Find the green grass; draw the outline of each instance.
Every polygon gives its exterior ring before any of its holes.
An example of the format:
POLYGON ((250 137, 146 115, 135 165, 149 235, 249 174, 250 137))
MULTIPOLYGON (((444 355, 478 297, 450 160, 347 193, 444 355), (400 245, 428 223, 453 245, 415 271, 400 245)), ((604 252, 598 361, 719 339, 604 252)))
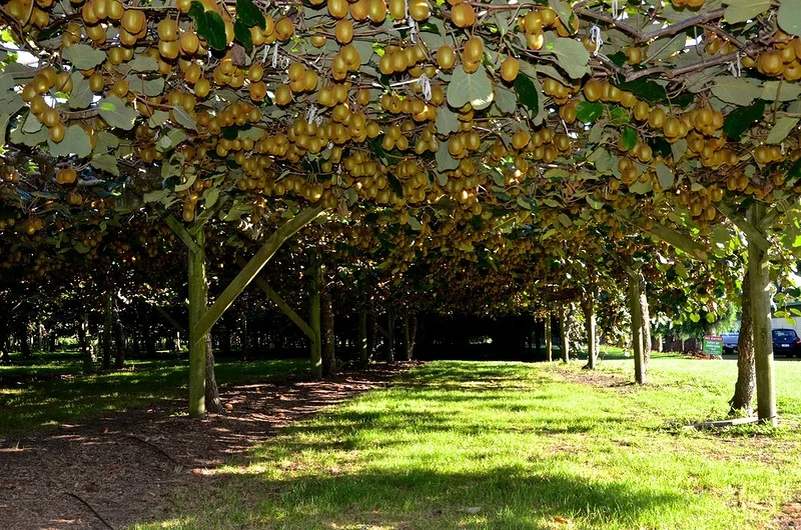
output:
MULTIPOLYGON (((125 370, 93 375, 79 375, 82 365, 79 357, 68 353, 51 356, 37 355, 36 363, 25 366, 0 367, 0 376, 31 376, 45 379, 0 386, 0 436, 16 436, 67 423, 81 422, 115 412, 140 407, 159 405, 178 399, 186 399, 189 361, 178 359, 151 361, 127 361, 125 370)), ((305 370, 308 364, 300 360, 274 360, 246 363, 219 363, 215 369, 219 385, 230 385, 289 375, 305 370)))
MULTIPOLYGON (((174 494, 174 517, 135 528, 230 529, 537 529, 558 528, 605 529, 763 529, 776 515, 782 502, 795 498, 801 485, 801 437, 794 428, 741 427, 719 432, 685 431, 684 422, 724 417, 736 374, 734 361, 704 361, 668 355, 652 359, 649 387, 579 383, 582 362, 546 364, 437 362, 418 367, 387 389, 371 392, 293 426, 269 443, 254 449, 248 457, 215 471, 225 480, 208 481, 206 487, 174 494)), ((801 362, 777 362, 781 415, 794 426, 799 419, 801 362)), ((630 375, 632 362, 612 353, 601 363, 600 375, 630 375)))

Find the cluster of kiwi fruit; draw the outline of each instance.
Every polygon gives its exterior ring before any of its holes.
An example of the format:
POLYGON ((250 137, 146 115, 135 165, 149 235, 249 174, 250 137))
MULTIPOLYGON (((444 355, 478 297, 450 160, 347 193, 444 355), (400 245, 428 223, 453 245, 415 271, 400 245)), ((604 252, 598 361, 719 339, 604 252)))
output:
POLYGON ((790 82, 798 81, 801 77, 801 39, 796 37, 792 37, 783 32, 779 31, 774 35, 771 47, 760 54, 756 61, 756 66, 760 73, 772 77, 780 77, 790 82))

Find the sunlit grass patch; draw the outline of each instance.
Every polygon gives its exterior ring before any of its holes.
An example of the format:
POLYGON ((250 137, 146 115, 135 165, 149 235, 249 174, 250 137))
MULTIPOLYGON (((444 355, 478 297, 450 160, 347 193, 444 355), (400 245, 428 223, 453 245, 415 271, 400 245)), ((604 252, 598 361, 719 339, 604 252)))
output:
MULTIPOLYGON (((385 390, 371 392, 289 428, 271 442, 255 448, 245 461, 236 461, 216 472, 230 479, 207 492, 185 492, 176 499, 177 514, 187 528, 285 528, 290 529, 365 528, 421 529, 440 528, 534 529, 545 528, 632 529, 707 529, 758 528, 770 521, 780 504, 801 488, 799 434, 785 430, 778 436, 689 431, 675 427, 676 415, 687 418, 724 414, 733 383, 731 361, 698 361, 682 357, 656 356, 651 363, 653 387, 606 386, 580 383, 580 365, 436 362, 419 367, 385 390)), ((605 360, 600 371, 626 379, 630 368, 625 361, 605 360)), ((801 373, 795 364, 783 366, 788 381, 801 373)), ((787 399, 801 398, 801 385, 787 399)))

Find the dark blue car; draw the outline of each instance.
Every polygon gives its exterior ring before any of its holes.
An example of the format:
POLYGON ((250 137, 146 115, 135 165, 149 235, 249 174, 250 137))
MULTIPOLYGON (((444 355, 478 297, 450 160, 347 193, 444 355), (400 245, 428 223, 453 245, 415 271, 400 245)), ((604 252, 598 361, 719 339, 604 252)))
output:
POLYGON ((772 329, 773 354, 783 354, 787 356, 801 356, 801 340, 795 330, 791 329, 772 329))

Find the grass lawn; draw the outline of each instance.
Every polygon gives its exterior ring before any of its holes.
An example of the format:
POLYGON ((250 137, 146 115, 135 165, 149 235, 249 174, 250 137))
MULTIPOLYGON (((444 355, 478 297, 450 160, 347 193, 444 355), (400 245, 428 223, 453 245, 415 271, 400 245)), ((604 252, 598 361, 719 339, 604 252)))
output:
POLYGON ((622 375, 624 383, 631 378, 633 361, 609 353, 591 385, 580 380, 589 376, 580 370, 582 362, 543 364, 455 362, 433 362, 416 368, 387 389, 371 392, 293 426, 269 443, 253 450, 249 457, 213 471, 219 477, 194 490, 175 494, 173 518, 136 526, 140 529, 173 528, 220 529, 519 529, 769 529, 783 502, 797 499, 801 484, 801 437, 796 428, 801 417, 801 362, 776 362, 779 406, 784 425, 776 430, 748 425, 718 432, 685 431, 681 426, 692 421, 724 417, 736 374, 735 361, 705 361, 659 354, 650 362, 650 384, 643 388, 613 382, 608 377, 622 375))
MULTIPOLYGON (((78 353, 38 354, 34 362, 24 365, 0 366, 0 380, 26 376, 21 383, 0 384, 0 436, 18 435, 65 423, 74 423, 137 407, 153 406, 177 399, 185 399, 187 395, 188 361, 183 359, 148 361, 127 360, 125 370, 93 375, 80 375, 82 364, 78 353)), ((219 363, 215 369, 219 385, 229 385, 288 375, 306 370, 309 363, 302 360, 273 360, 256 362, 219 363)))

